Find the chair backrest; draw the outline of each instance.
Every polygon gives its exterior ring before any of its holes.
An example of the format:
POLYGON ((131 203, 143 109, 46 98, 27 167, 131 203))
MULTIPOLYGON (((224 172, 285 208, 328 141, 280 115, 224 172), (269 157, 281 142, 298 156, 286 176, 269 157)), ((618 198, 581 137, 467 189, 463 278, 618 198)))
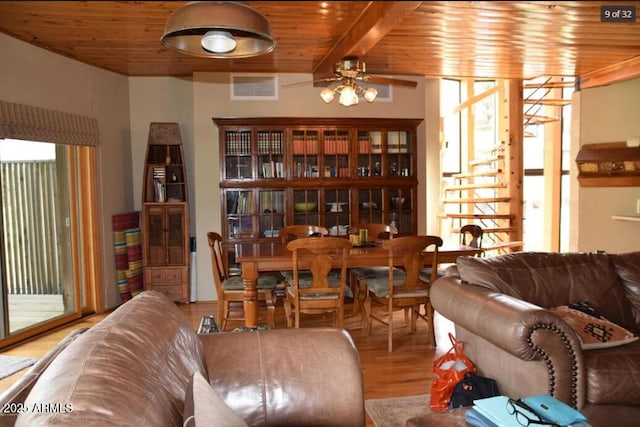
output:
POLYGON ((293 252, 292 256, 293 260, 293 284, 297 289, 298 285, 299 271, 310 271, 312 275, 312 282, 310 288, 302 289, 297 290, 300 293, 327 293, 334 292, 343 295, 345 286, 347 269, 346 267, 348 254, 351 244, 349 240, 339 237, 308 237, 292 240, 287 245, 287 249, 293 252), (339 256, 340 264, 340 287, 329 287, 328 275, 335 267, 332 260, 339 256), (301 256, 301 251, 310 254, 301 256), (300 263, 304 259, 304 266, 300 263))
POLYGON ((323 237, 329 235, 328 229, 322 226, 304 224, 306 225, 294 225, 286 226, 279 230, 279 234, 277 234, 281 237, 283 244, 295 239, 316 236, 323 237))
POLYGON ((476 248, 482 248, 482 239, 484 232, 483 228, 481 226, 474 224, 467 224, 460 228, 461 244, 470 246, 476 248), (467 244, 467 239, 470 235, 470 239, 467 244))
POLYGON ((214 283, 216 287, 216 291, 219 299, 221 299, 223 294, 223 282, 227 279, 228 275, 226 271, 226 267, 224 262, 222 244, 222 238, 220 234, 215 232, 208 232, 207 235, 208 242, 210 249, 214 283))
POLYGON ((387 224, 379 223, 363 223, 355 226, 355 230, 366 229, 367 231, 368 239, 371 241, 382 242, 380 241, 391 239, 399 233, 396 227, 387 224))
POLYGON ((403 236, 388 240, 383 242, 383 247, 389 250, 389 267, 390 283, 393 283, 393 268, 397 263, 398 258, 402 258, 402 267, 405 272, 405 280, 402 286, 402 290, 422 289, 426 284, 419 279, 420 273, 426 266, 431 266, 431 283, 437 279, 438 251, 444 242, 439 236, 427 235, 419 235, 417 236, 403 236))

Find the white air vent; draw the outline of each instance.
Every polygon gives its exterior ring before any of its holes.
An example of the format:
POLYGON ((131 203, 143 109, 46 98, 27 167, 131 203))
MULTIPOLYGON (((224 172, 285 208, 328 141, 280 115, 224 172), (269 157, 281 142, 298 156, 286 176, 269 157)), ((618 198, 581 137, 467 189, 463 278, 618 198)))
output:
POLYGON ((378 92, 377 96, 374 102, 392 102, 392 86, 388 84, 378 84, 367 82, 365 82, 361 85, 364 87, 371 87, 375 88, 378 92))
POLYGON ((278 100, 278 79, 277 75, 254 74, 231 74, 231 91, 230 96, 231 100, 278 100))

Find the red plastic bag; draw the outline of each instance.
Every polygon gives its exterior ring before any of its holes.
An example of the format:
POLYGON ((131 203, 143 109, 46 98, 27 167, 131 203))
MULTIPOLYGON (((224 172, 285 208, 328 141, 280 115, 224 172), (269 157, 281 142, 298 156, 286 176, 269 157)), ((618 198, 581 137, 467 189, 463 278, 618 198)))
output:
POLYGON ((433 361, 433 372, 437 375, 431 386, 430 406, 433 411, 442 412, 447 410, 448 408, 452 393, 457 383, 463 379, 465 374, 469 372, 476 372, 476 366, 464 355, 464 343, 458 340, 449 332, 449 337, 452 343, 452 347, 444 354, 433 361))

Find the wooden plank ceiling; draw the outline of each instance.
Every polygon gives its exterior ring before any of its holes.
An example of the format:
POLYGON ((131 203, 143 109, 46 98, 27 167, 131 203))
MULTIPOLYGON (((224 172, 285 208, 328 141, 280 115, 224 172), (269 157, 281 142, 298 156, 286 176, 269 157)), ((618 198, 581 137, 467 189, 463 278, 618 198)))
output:
MULTIPOLYGON (((580 77, 594 85, 640 76, 640 23, 607 23, 600 20, 600 5, 612 3, 597 1, 491 1, 367 2, 361 1, 245 2, 267 16, 278 46, 275 52, 261 57, 240 59, 206 59, 190 57, 164 49, 159 42, 168 15, 186 2, 32 1, 2 1, 0 5, 0 32, 88 64, 129 76, 189 76, 198 71, 243 72, 311 73, 316 77, 327 77, 336 61, 345 56, 354 55, 365 61, 368 73, 395 76, 459 77, 527 79, 543 76, 561 76, 580 77)), ((640 2, 616 1, 615 5, 636 5, 640 2)))

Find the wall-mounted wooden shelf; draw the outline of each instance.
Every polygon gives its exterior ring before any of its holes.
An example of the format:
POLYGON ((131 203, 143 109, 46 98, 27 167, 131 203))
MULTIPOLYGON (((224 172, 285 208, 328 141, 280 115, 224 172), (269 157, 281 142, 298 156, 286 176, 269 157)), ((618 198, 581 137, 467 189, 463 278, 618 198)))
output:
POLYGON ((585 144, 580 150, 576 158, 576 163, 579 171, 578 178, 581 186, 586 187, 636 186, 640 186, 640 147, 627 147, 625 142, 613 142, 615 143, 591 144, 585 144))

